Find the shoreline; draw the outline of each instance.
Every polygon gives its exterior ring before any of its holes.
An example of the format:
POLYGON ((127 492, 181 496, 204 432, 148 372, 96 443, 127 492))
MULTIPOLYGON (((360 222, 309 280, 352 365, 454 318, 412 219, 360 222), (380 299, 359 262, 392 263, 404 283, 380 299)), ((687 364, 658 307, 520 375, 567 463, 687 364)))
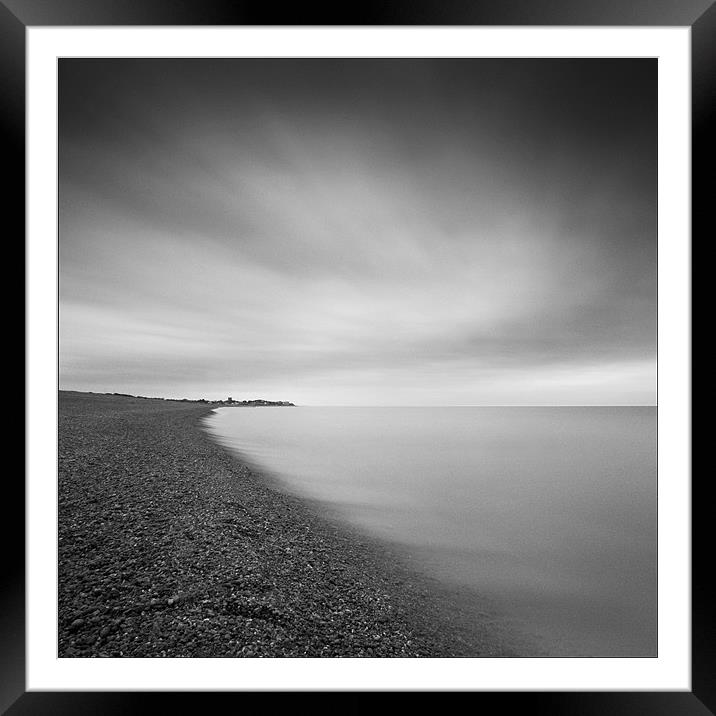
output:
POLYGON ((516 656, 510 634, 486 614, 479 624, 454 590, 412 570, 391 547, 354 530, 312 501, 282 491, 275 479, 246 464, 210 436, 202 423, 216 406, 59 391, 59 558, 58 651, 60 657, 477 657, 516 656))

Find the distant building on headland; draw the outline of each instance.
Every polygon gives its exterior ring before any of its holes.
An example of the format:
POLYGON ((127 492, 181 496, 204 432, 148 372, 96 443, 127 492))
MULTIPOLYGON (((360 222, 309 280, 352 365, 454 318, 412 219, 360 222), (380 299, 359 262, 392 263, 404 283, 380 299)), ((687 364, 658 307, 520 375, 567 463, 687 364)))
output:
POLYGON ((229 396, 226 400, 214 401, 220 404, 238 406, 287 406, 296 407, 293 403, 286 401, 272 401, 261 399, 246 400, 238 401, 229 396))

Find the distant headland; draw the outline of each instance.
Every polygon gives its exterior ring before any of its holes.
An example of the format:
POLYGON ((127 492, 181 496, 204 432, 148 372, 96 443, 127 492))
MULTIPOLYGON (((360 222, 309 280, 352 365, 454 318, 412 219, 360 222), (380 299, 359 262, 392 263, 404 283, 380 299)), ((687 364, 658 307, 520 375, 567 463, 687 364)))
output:
POLYGON ((90 394, 112 396, 149 400, 160 400, 172 402, 180 402, 197 403, 211 405, 236 406, 246 406, 250 407, 263 406, 272 406, 295 407, 294 403, 286 401, 271 401, 263 399, 239 400, 234 400, 231 396, 224 399, 213 400, 204 398, 199 399, 154 397, 121 393, 116 392, 110 393, 96 393, 92 391, 86 391, 90 394))

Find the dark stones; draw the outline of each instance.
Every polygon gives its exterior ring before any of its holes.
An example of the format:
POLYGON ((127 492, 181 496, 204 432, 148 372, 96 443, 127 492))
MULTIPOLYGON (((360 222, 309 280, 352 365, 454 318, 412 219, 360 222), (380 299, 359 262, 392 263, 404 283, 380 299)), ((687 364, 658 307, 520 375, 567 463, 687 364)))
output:
POLYGON ((59 656, 225 657, 470 656, 480 652, 476 639, 459 640, 449 620, 439 617, 445 600, 441 594, 422 599, 418 580, 377 544, 325 519, 310 506, 276 489, 264 476, 249 470, 208 438, 199 423, 211 408, 203 404, 60 392, 59 449, 63 458, 59 481, 59 656))

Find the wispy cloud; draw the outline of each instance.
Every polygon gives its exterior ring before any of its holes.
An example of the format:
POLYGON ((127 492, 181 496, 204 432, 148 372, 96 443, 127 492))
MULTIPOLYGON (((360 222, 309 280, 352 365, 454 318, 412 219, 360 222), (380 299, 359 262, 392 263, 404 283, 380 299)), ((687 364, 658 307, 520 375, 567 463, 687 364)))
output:
POLYGON ((648 62, 447 61, 197 62, 62 61, 60 86, 61 212, 61 383, 68 388, 189 396, 258 395, 321 404, 547 403, 650 403, 654 400, 655 286, 655 67, 648 62))

